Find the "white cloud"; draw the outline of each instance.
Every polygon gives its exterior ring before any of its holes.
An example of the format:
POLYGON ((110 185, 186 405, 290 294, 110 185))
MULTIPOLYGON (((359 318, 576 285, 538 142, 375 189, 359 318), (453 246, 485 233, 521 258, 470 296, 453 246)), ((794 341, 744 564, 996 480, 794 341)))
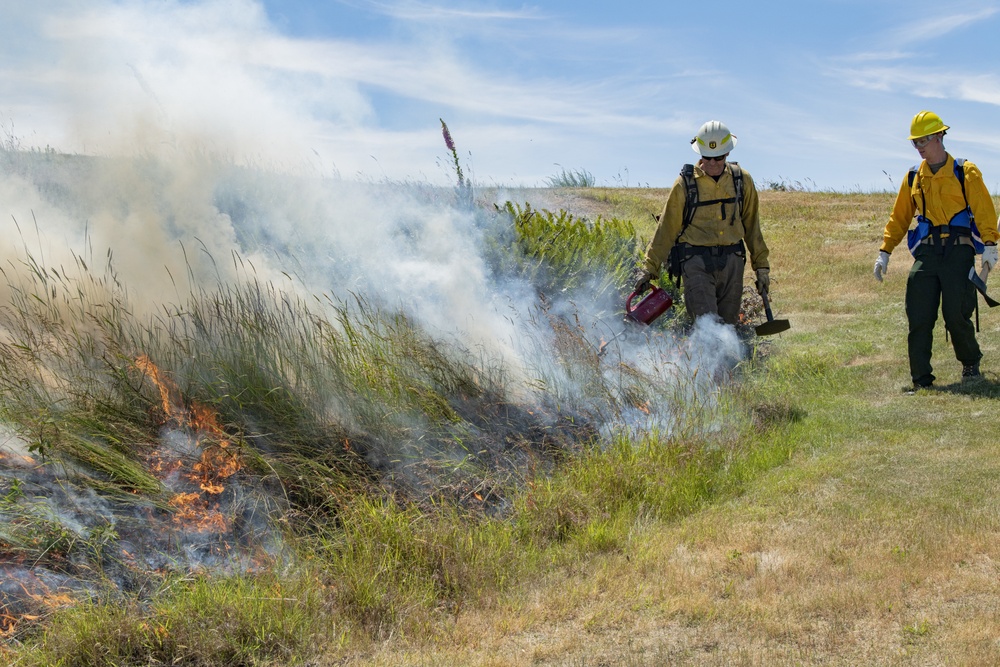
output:
POLYGON ((525 8, 516 11, 493 9, 482 9, 454 8, 410 0, 399 2, 382 2, 370 1, 357 3, 344 3, 358 5, 400 20, 415 21, 439 24, 442 21, 457 20, 464 22, 527 20, 538 20, 542 17, 539 11, 533 8, 525 8))
POLYGON ((984 103, 1000 106, 1000 77, 994 74, 970 73, 957 74, 953 71, 942 69, 923 69, 916 71, 910 64, 897 67, 868 68, 836 70, 837 74, 845 81, 858 87, 891 93, 900 93, 907 92, 915 96, 930 99, 945 99, 984 103))
MULTIPOLYGON (((693 85, 688 73, 646 82, 628 76, 568 78, 545 70, 530 76, 515 70, 493 70, 464 54, 447 40, 415 39, 369 42, 348 38, 305 39, 279 34, 255 0, 210 0, 195 2, 138 0, 110 2, 70 3, 19 13, 21 23, 46 48, 25 53, 3 52, 10 67, 0 72, 0 90, 17 105, 3 108, 18 128, 29 128, 28 143, 50 144, 62 150, 86 152, 142 151, 159 144, 175 145, 191 137, 223 153, 288 165, 320 153, 345 175, 371 170, 373 154, 388 177, 409 177, 426 172, 441 151, 435 140, 437 116, 467 119, 467 137, 492 148, 497 144, 487 136, 500 122, 511 124, 505 135, 518 134, 528 124, 553 150, 543 164, 567 158, 558 146, 601 134, 663 132, 676 122, 676 111, 650 109, 647 101, 660 95, 664 87, 693 85), (372 101, 376 93, 399 107, 421 103, 427 107, 427 132, 418 133, 416 120, 408 127, 386 127, 372 101), (427 139, 413 142, 414 132, 427 139)), ((405 3, 381 6, 401 19, 420 22, 441 14, 460 22, 488 18, 499 21, 541 18, 535 10, 504 12, 436 8, 426 4, 405 3)), ((562 25, 558 33, 570 40, 575 31, 562 25)), ((588 40, 601 31, 586 29, 588 40)), ((613 29, 604 38, 614 40, 613 29)))
POLYGON ((929 41, 944 41, 949 38, 949 34, 986 20, 1000 12, 1000 8, 994 7, 981 8, 977 11, 965 12, 956 11, 955 5, 942 4, 942 8, 948 8, 934 15, 927 14, 887 32, 883 39, 889 44, 926 46, 929 41))

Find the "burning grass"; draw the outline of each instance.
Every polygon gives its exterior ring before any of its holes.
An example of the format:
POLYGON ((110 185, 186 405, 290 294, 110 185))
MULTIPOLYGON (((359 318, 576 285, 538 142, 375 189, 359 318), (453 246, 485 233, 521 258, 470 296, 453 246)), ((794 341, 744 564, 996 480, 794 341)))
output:
POLYGON ((260 280, 234 252, 233 269, 242 279, 194 291, 182 303, 162 304, 154 315, 138 315, 109 255, 101 272, 91 258, 75 257, 70 271, 48 267, 29 253, 4 269, 11 301, 0 311, 0 413, 16 445, 0 455, 0 553, 8 585, 0 591, 0 628, 11 647, 29 641, 34 665, 68 653, 80 664, 186 661, 198 644, 205 664, 232 664, 262 656, 279 663, 290 655, 307 655, 332 635, 356 643, 402 633, 419 635, 472 604, 490 605, 507 587, 573 545, 587 554, 619 549, 630 521, 688 511, 711 496, 739 444, 723 432, 741 418, 724 389, 741 371, 742 347, 737 337, 706 325, 683 337, 667 325, 620 337, 603 360, 596 354, 608 313, 587 300, 617 305, 635 252, 632 225, 613 219, 594 223, 510 205, 480 224, 494 282, 520 280, 538 301, 530 313, 518 313, 520 365, 488 348, 468 349, 458 337, 433 331, 404 311, 358 296, 345 300, 326 294, 307 297, 260 280), (226 613, 210 614, 214 596, 230 596, 226 613), (327 634, 323 640, 305 626, 309 614, 327 634), (292 594, 262 590, 290 585, 309 589, 292 594), (309 600, 302 612, 290 612, 290 600, 309 600), (708 436, 716 444, 703 452, 696 444, 708 436))

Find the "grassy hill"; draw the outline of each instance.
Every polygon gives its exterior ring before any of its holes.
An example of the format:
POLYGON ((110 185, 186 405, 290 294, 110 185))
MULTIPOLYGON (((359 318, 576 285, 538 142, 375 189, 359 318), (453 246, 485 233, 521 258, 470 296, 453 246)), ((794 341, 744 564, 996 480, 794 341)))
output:
MULTIPOLYGON (((705 383, 704 364, 674 357, 655 372, 643 355, 598 362, 584 325, 553 315, 544 344, 555 365, 528 395, 500 362, 440 337, 399 312, 331 300, 332 309, 290 299, 270 284, 251 280, 197 293, 158 319, 132 318, 128 297, 87 267, 74 279, 40 261, 20 265, 32 289, 12 290, 4 327, 18 332, 4 348, 4 419, 12 433, 0 483, 4 658, 17 665, 801 665, 998 665, 998 467, 992 433, 996 425, 998 314, 981 312, 985 381, 966 387, 940 328, 934 358, 941 389, 907 395, 903 294, 908 258, 896 251, 885 284, 870 276, 891 194, 761 193, 762 224, 772 257, 772 306, 793 328, 779 338, 758 342, 733 372, 705 383), (671 416, 647 429, 603 431, 603 421, 625 424, 638 408, 671 416)), ((494 237, 498 266, 528 276, 548 294, 614 290, 625 274, 623 234, 648 238, 665 191, 586 188, 505 192, 510 200, 567 215, 510 216, 522 235, 494 237), (579 266, 610 264, 599 281, 580 281, 579 266), (601 262, 581 254, 584 245, 601 248, 601 262)), ((651 349, 698 351, 666 327, 651 349)))

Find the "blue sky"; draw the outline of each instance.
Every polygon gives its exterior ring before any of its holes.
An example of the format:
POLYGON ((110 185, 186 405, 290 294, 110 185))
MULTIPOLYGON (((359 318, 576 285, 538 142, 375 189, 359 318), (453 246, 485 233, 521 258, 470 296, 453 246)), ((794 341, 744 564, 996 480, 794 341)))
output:
POLYGON ((562 169, 589 171, 600 185, 668 187, 684 162, 693 161, 689 140, 704 120, 723 120, 740 140, 732 155, 761 183, 781 182, 848 191, 896 188, 904 171, 919 158, 906 141, 910 118, 923 108, 937 111, 952 128, 945 143, 951 153, 978 163, 991 190, 1000 192, 1000 60, 993 46, 1000 31, 1000 2, 849 0, 807 3, 775 2, 514 2, 307 0, 52 0, 44 4, 1 0, 0 126, 8 140, 74 152, 105 153, 195 141, 243 159, 365 180, 404 179, 446 183, 451 178, 438 118, 448 122, 467 172, 482 185, 540 185, 562 169))

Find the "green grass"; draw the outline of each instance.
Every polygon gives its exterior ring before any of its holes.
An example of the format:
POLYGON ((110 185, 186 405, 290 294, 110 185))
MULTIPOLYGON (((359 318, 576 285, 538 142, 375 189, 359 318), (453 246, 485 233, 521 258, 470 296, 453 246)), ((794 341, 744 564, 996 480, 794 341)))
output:
MULTIPOLYGON (((12 635, 27 660, 83 664, 191 661, 206 664, 281 663, 315 650, 302 628, 310 615, 324 627, 338 627, 353 647, 395 636, 436 636, 442 620, 494 604, 554 563, 621 550, 637 521, 665 521, 734 491, 774 458, 752 450, 744 436, 751 421, 723 392, 709 392, 704 380, 677 378, 661 393, 656 372, 620 359, 611 374, 602 367, 579 322, 551 314, 541 321, 557 365, 528 404, 511 398, 522 393, 499 360, 432 337, 402 313, 377 308, 360 297, 346 304, 320 294, 312 304, 246 274, 243 282, 201 290, 151 316, 136 316, 109 256, 102 272, 90 258, 77 257, 72 272, 52 269, 28 253, 5 269, 11 301, 0 313, 4 330, 0 415, 43 465, 29 486, 13 475, 2 482, 4 529, 0 549, 16 562, 40 565, 69 582, 74 605, 50 605, 44 588, 28 599, 12 635), (282 566, 290 559, 310 564, 321 595, 296 616, 262 598, 246 574, 260 571, 277 586, 302 584, 282 566), (598 436, 602 421, 640 407, 669 415, 669 426, 639 442, 598 436), (192 543, 178 499, 193 497, 230 532, 192 543), (242 467, 235 477, 191 476, 198 457, 219 449, 242 467), (72 513, 50 512, 38 500, 46 487, 63 486, 57 501, 77 504, 72 513), (197 478, 232 488, 217 498, 197 489, 197 478), (164 431, 183 439, 177 452, 163 451, 164 431), (153 472, 156 464, 185 474, 181 481, 153 472), (195 552, 172 561, 169 544, 195 552), (216 417, 211 427, 195 420, 206 409, 216 417), (721 426, 736 429, 723 437, 709 435, 721 426), (150 606, 170 624, 151 621, 150 606), (144 571, 143 558, 163 563, 144 571), (220 606, 215 620, 204 609, 220 606)), ((495 278, 527 280, 541 296, 573 292, 619 301, 638 252, 633 224, 615 217, 593 221, 509 204, 488 218, 488 254, 495 278)))
MULTIPOLYGON (((34 563, 90 586, 72 590, 71 604, 39 596, 1 649, 18 665, 541 664, 992 664, 990 595, 998 593, 989 563, 997 554, 997 468, 989 431, 998 425, 989 404, 1000 392, 992 379, 977 387, 960 387, 942 335, 935 346, 946 390, 907 396, 902 307, 905 257, 894 257, 886 284, 875 286, 869 268, 891 195, 762 192, 764 228, 774 264, 772 307, 793 325, 780 339, 756 342, 753 354, 726 383, 704 385, 684 371, 674 379, 628 360, 598 363, 581 323, 555 317, 543 321, 557 372, 532 387, 539 400, 523 403, 501 361, 431 336, 406 316, 358 301, 300 300, 255 279, 200 292, 148 319, 136 318, 112 273, 96 277, 82 259, 75 277, 53 273, 30 258, 6 275, 15 290, 1 322, 9 333, 0 382, 3 417, 53 474, 64 469, 67 497, 93 493, 115 511, 130 497, 154 520, 170 525, 171 492, 146 466, 164 425, 162 396, 134 360, 146 353, 175 385, 178 408, 211 407, 223 433, 186 431, 206 448, 226 436, 245 467, 235 479, 246 495, 226 509, 235 526, 247 521, 257 493, 270 531, 266 549, 246 539, 247 558, 200 569, 181 562, 157 572, 139 571, 121 552, 130 521, 73 523, 39 500, 38 490, 14 477, 0 480, 0 548, 7 562, 34 563), (648 406, 658 411, 658 427, 643 433, 601 433, 595 405, 605 417, 648 406), (557 375, 584 387, 570 392, 557 375)), ((649 191, 588 191, 582 207, 601 206, 601 218, 510 205, 486 226, 490 265, 496 276, 522 278, 542 295, 591 290, 620 301, 656 204, 649 191)), ((983 348, 992 359, 998 328, 984 312, 983 348)))
POLYGON ((548 187, 559 188, 563 187, 584 188, 594 187, 595 183, 595 178, 590 172, 584 169, 567 170, 561 167, 560 173, 546 179, 546 183, 548 187))
POLYGON ((321 647, 335 646, 346 639, 346 631, 324 620, 330 618, 323 612, 330 594, 321 579, 299 572, 278 577, 267 574, 249 577, 221 578, 195 577, 174 581, 147 605, 95 603, 77 605, 56 615, 33 648, 22 653, 19 664, 94 667, 112 665, 180 664, 218 667, 287 664, 302 664, 321 647))

